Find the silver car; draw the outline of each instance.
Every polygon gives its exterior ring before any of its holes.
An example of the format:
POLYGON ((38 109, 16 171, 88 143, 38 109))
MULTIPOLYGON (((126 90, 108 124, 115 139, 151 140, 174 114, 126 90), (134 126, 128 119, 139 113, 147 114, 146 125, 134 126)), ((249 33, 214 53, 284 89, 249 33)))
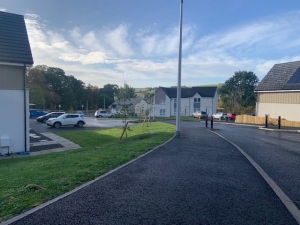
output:
POLYGON ((195 118, 203 119, 208 117, 207 113, 203 111, 198 111, 196 112, 195 112, 191 115, 195 118))
POLYGON ((94 115, 96 118, 102 117, 111 118, 115 116, 113 113, 110 113, 104 110, 97 110, 94 115))
POLYGON ((71 114, 67 113, 55 118, 51 118, 46 121, 47 125, 55 128, 59 128, 61 126, 70 126, 83 127, 84 123, 85 125, 85 120, 83 116, 84 115, 76 114, 71 114))

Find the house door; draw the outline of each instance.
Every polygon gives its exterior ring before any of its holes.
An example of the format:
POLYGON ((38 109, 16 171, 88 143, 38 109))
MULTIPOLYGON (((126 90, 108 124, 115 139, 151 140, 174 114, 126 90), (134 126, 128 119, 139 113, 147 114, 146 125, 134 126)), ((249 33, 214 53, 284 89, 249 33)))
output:
POLYGON ((212 107, 206 107, 206 112, 209 117, 212 116, 212 107))

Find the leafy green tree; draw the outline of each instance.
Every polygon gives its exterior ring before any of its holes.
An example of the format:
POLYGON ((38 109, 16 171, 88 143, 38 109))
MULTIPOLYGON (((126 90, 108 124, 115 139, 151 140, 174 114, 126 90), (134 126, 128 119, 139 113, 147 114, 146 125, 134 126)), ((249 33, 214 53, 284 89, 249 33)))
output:
POLYGON ((118 93, 119 89, 118 85, 114 84, 105 84, 104 87, 99 90, 99 104, 100 106, 104 105, 104 100, 105 102, 105 106, 106 108, 114 102, 114 98, 117 93, 118 93))
POLYGON ((254 73, 250 71, 237 71, 233 76, 226 81, 224 85, 219 88, 220 98, 224 105, 225 110, 237 113, 241 112, 245 108, 249 108, 249 107, 254 109, 256 101, 256 95, 254 92, 254 90, 259 81, 258 77, 254 73))
POLYGON ((30 89, 29 95, 30 103, 31 103, 35 104, 35 108, 41 108, 41 109, 45 107, 45 94, 42 88, 38 85, 31 84, 29 87, 30 89))
POLYGON ((126 116, 128 112, 129 114, 129 107, 131 106, 130 99, 135 97, 135 90, 132 86, 131 88, 127 83, 124 83, 124 86, 119 88, 119 89, 116 95, 119 102, 121 112, 123 112, 125 124, 126 122, 126 116))

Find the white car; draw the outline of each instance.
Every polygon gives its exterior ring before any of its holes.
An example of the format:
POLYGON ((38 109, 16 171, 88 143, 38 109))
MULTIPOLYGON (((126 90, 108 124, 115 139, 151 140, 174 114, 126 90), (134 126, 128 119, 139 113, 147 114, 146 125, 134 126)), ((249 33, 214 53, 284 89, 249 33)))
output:
POLYGON ((215 119, 220 119, 220 120, 228 118, 228 117, 227 113, 219 112, 214 114, 211 116, 215 119))
POLYGON ((113 113, 110 113, 104 110, 97 110, 94 115, 96 118, 103 117, 111 118, 115 116, 113 113))
POLYGON ((83 116, 84 115, 76 114, 71 114, 67 113, 55 118, 51 118, 46 121, 47 125, 55 128, 59 128, 61 126, 72 126, 83 127, 84 123, 85 125, 85 120, 83 116))

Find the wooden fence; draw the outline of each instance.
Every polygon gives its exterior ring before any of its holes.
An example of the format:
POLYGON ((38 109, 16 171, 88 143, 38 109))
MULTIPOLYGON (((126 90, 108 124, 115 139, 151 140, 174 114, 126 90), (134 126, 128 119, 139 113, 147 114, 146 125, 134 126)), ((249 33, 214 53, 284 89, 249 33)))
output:
MULTIPOLYGON (((235 122, 238 123, 252 124, 265 125, 265 117, 261 117, 246 115, 237 115, 236 118, 235 122)), ((290 121, 283 119, 281 119, 281 126, 298 127, 300 127, 300 121, 290 121)), ((278 125, 278 118, 268 118, 268 124, 274 125, 278 125)))

